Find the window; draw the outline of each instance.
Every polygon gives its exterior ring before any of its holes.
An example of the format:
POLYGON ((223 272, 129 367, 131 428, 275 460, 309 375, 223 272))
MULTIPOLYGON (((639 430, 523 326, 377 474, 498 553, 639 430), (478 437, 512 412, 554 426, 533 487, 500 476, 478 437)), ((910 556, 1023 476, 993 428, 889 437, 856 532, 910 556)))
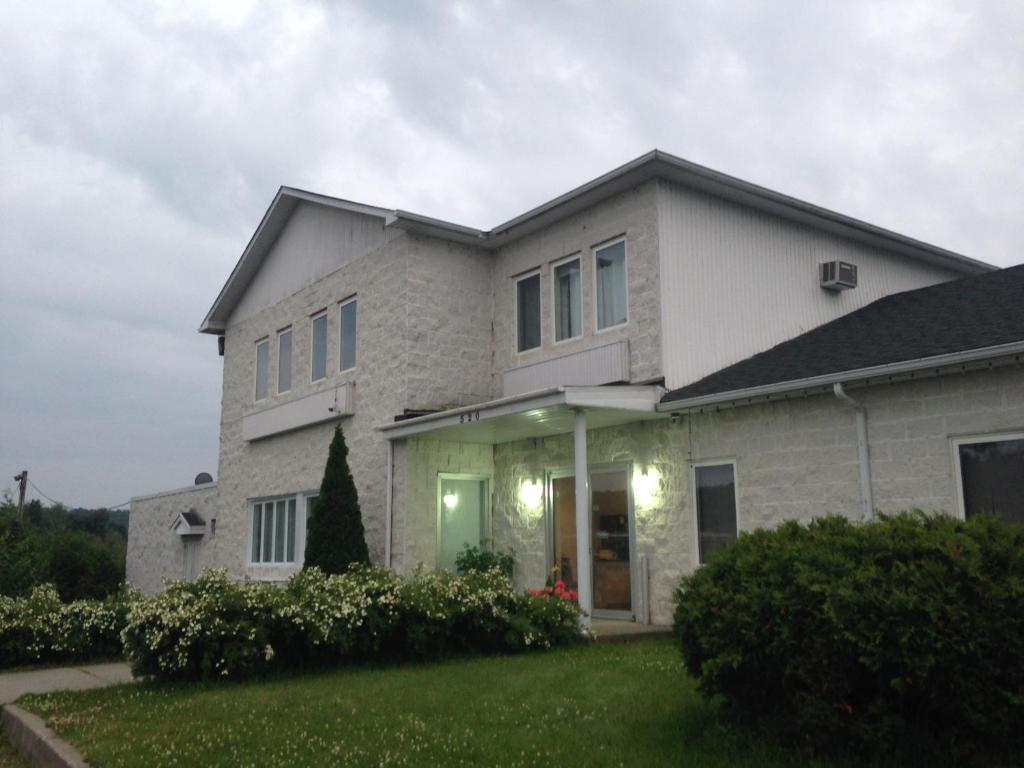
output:
POLYGON ((277 389, 279 394, 290 390, 292 381, 292 330, 289 328, 279 332, 278 337, 278 343, 279 347, 278 356, 278 385, 277 389))
POLYGON ((251 521, 251 540, 250 561, 255 564, 295 563, 296 497, 287 497, 256 502, 252 504, 251 521))
POLYGON ((581 335, 581 282, 580 259, 576 258, 554 266, 555 341, 560 341, 581 335))
POLYGON ((516 285, 517 297, 516 306, 517 328, 517 343, 518 351, 522 352, 541 346, 540 293, 540 274, 536 273, 529 276, 518 279, 516 285))
POLYGON ((269 339, 261 339, 256 345, 255 397, 256 402, 265 399, 268 395, 269 339))
POLYGON ((326 377, 327 326, 327 314, 324 312, 312 318, 311 363, 311 371, 312 381, 317 381, 326 377))
POLYGON ((463 475, 441 475, 438 479, 438 544, 437 567, 454 572, 456 555, 466 546, 484 546, 489 538, 488 478, 463 475))
POLYGON ((992 514, 1009 523, 1024 523, 1024 433, 1020 434, 969 438, 956 441, 955 445, 961 497, 961 508, 966 518, 979 514, 992 514))
POLYGON ((356 364, 356 344, 357 300, 353 298, 343 302, 340 306, 340 370, 345 371, 354 368, 356 364))
POLYGON ((737 535, 737 516, 735 474, 735 467, 732 462, 694 466, 694 481, 698 530, 699 562, 704 563, 709 555, 733 541, 737 535))
POLYGON ((595 250, 597 329, 601 330, 625 323, 627 319, 626 253, 624 239, 595 250))

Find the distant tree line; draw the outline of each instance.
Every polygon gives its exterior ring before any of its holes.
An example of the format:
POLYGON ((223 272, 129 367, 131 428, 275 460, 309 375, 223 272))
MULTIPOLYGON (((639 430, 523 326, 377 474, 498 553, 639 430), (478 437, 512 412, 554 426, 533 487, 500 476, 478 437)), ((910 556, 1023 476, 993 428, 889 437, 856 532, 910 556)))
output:
POLYGON ((124 580, 127 531, 127 512, 115 510, 67 509, 61 505, 45 506, 36 500, 26 502, 22 516, 9 496, 5 495, 0 501, 0 595, 21 596, 27 594, 33 586, 44 583, 53 583, 64 601, 82 598, 103 598, 119 589, 124 580))

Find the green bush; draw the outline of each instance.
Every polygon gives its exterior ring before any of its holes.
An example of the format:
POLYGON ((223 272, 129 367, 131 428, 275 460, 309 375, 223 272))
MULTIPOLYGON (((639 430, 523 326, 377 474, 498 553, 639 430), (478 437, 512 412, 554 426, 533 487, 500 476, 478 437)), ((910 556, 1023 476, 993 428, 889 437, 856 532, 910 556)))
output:
POLYGON ((687 667, 707 697, 721 696, 733 714, 790 740, 816 749, 850 751, 875 759, 883 756, 909 763, 964 764, 999 760, 1020 747, 1024 713, 1024 530, 982 516, 965 522, 913 512, 858 526, 834 516, 805 525, 789 522, 774 530, 745 534, 692 575, 684 578, 676 591, 675 625, 687 667))
POLYGON ((13 598, 0 596, 0 667, 49 662, 61 662, 120 656, 122 651, 120 634, 125 625, 128 606, 138 598, 130 589, 104 600, 79 600, 63 603, 55 587, 48 584, 34 587, 27 596, 13 598))
POLYGON ((496 568, 508 579, 512 579, 514 575, 515 559, 514 551, 510 549, 506 551, 496 551, 481 547, 467 545, 456 554, 455 561, 456 572, 460 575, 465 575, 473 572, 484 573, 496 568))
POLYGON ((325 574, 318 569, 305 569, 291 578, 285 587, 230 580, 223 571, 207 571, 194 582, 174 582, 158 597, 133 603, 123 635, 126 653, 136 674, 168 679, 246 678, 274 669, 366 659, 422 660, 464 654, 520 651, 566 644, 579 640, 579 607, 569 601, 549 601, 515 590, 508 579, 497 570, 460 577, 445 573, 420 571, 409 577, 400 577, 386 569, 356 565, 343 574, 325 574))

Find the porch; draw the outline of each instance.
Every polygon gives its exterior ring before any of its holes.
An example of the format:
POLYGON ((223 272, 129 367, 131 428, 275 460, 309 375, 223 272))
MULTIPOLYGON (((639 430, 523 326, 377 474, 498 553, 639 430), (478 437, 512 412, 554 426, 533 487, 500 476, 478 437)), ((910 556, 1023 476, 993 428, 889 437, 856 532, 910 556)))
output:
POLYGON ((401 526, 403 546, 400 561, 407 566, 420 562, 433 567, 452 568, 457 551, 465 544, 488 539, 496 549, 514 548, 517 562, 516 581, 522 587, 540 587, 548 577, 565 580, 567 587, 577 591, 582 609, 602 625, 602 636, 614 636, 616 623, 630 631, 650 621, 649 563, 650 533, 636 522, 638 513, 649 515, 661 479, 650 461, 650 423, 667 423, 667 415, 655 411, 663 391, 655 386, 614 385, 593 387, 562 387, 414 418, 381 428, 395 450, 400 446, 397 472, 404 474, 406 494, 395 500, 387 522, 401 526), (618 435, 614 450, 593 450, 601 435, 618 435))

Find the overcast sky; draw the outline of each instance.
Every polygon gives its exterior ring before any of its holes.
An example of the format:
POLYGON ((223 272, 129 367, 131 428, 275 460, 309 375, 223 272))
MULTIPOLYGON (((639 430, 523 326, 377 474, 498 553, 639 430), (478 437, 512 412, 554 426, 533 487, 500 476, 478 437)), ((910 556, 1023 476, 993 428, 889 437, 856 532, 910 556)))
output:
POLYGON ((0 491, 25 467, 39 490, 72 506, 111 505, 135 495, 188 485, 198 471, 216 472, 221 374, 215 339, 194 332, 281 183, 392 208, 401 208, 487 229, 655 147, 745 179, 998 265, 1024 262, 1024 2, 871 2, 657 3, 509 2, 336 4, 268 2, 12 2, 0 15, 0 355, 0 491))

